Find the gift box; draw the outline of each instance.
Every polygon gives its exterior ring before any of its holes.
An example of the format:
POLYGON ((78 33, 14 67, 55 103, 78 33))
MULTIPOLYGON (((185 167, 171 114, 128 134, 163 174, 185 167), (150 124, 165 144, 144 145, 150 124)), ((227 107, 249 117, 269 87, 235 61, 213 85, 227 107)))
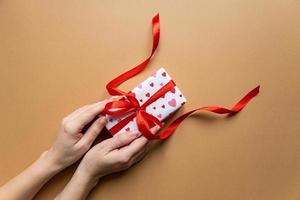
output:
MULTIPOLYGON (((157 95, 163 87, 164 88, 168 83, 171 87, 163 92, 161 92, 155 100, 145 107, 145 111, 160 121, 162 121, 181 107, 186 102, 186 98, 185 98, 180 90, 164 68, 161 68, 158 70, 129 92, 136 98, 138 102, 141 107, 155 95, 157 95)), ((120 126, 119 124, 123 122, 131 115, 134 113, 130 112, 129 113, 117 116, 113 116, 107 115, 108 123, 107 121, 106 128, 114 135, 124 132, 133 131, 138 130, 137 124, 136 117, 133 117, 127 124, 120 126)))

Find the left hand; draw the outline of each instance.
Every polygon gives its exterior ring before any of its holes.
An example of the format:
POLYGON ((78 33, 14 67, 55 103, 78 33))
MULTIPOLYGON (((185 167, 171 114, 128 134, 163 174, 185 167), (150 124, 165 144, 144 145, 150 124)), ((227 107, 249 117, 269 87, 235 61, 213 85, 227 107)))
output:
POLYGON ((107 100, 89 105, 84 106, 76 110, 72 113, 63 119, 59 131, 58 136, 55 142, 51 148, 44 155, 51 160, 58 168, 64 168, 74 163, 82 157, 90 148, 92 144, 107 122, 105 117, 102 116, 95 120, 86 131, 84 134, 82 130, 85 126, 90 123, 97 117, 104 108, 108 100, 107 100))

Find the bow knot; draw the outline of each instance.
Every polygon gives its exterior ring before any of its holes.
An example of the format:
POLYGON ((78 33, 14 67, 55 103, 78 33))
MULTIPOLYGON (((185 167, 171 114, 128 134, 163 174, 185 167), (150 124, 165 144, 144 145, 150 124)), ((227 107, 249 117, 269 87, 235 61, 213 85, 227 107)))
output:
POLYGON ((106 104, 106 105, 103 112, 106 114, 113 116, 116 116, 125 114, 141 110, 142 108, 139 104, 136 98, 132 93, 127 93, 129 94, 126 94, 122 97, 117 100, 115 100, 106 104))
POLYGON ((117 100, 107 103, 102 113, 105 114, 112 116, 120 116, 128 114, 130 115, 126 117, 127 120, 125 121, 132 120, 136 117, 136 121, 138 128, 139 131, 149 137, 151 137, 152 134, 150 130, 153 126, 157 125, 161 127, 162 127, 162 125, 160 121, 154 116, 148 113, 145 108, 147 104, 144 104, 141 106, 133 93, 126 93, 128 94, 124 94, 124 96, 117 100))

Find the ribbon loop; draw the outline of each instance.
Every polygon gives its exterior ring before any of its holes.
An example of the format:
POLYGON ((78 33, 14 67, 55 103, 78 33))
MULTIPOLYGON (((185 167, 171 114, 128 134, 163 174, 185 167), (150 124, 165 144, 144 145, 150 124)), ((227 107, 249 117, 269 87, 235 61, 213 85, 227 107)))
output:
POLYGON ((126 101, 121 100, 119 101, 115 101, 107 103, 103 111, 103 113, 113 116, 123 115, 124 114, 135 111, 136 109, 136 107, 132 106, 132 104, 131 103, 126 101))

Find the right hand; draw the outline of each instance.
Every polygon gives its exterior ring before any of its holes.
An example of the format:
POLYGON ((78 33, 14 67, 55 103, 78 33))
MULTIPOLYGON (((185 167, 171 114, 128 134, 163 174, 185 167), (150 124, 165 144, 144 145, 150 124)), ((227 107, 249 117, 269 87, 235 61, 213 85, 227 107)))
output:
MULTIPOLYGON (((109 139, 105 140, 91 148, 84 157, 79 166, 77 170, 84 176, 91 178, 89 179, 97 180, 101 177, 112 173, 124 170, 128 168, 139 161, 145 156, 148 151, 148 145, 149 141, 145 137, 141 136, 139 132, 127 132, 118 135, 109 139)), ((159 130, 158 126, 152 127, 152 132, 155 133, 159 130)))

